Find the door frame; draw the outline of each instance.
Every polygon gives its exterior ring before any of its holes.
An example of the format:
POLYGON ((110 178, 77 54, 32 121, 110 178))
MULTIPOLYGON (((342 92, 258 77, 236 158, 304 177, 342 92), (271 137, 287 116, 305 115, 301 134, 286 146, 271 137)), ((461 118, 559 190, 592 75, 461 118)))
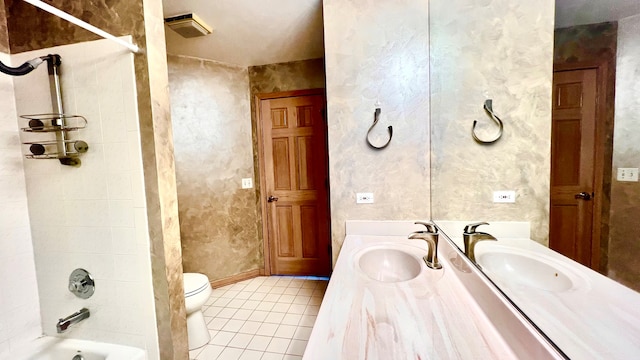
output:
POLYGON ((606 174, 611 178, 612 165, 613 131, 614 113, 613 115, 614 96, 607 96, 611 91, 615 92, 615 84, 611 84, 609 80, 609 66, 607 61, 583 61, 581 62, 572 62, 554 63, 553 72, 580 70, 596 69, 596 104, 594 164, 594 190, 592 220, 592 234, 590 268, 602 273, 606 270, 607 256, 607 251, 601 249, 608 245, 608 227, 604 224, 608 224, 611 180, 605 183, 606 174), (612 110, 610 115, 607 111, 610 104, 612 110))
MULTIPOLYGON (((262 100, 283 98, 301 96, 320 95, 324 96, 326 105, 326 89, 321 88, 265 93, 259 93, 255 95, 256 123, 257 140, 259 179, 260 190, 258 192, 260 199, 260 204, 262 223, 262 229, 264 266, 264 275, 271 276, 271 256, 270 245, 271 241, 270 237, 269 226, 270 216, 267 207, 267 202, 263 192, 266 187, 266 174, 264 156, 265 152, 263 140, 263 119, 262 110, 260 104, 262 100)), ((327 187, 328 217, 330 221, 329 189, 327 187)), ((328 139, 327 125, 324 121, 325 131, 325 135, 328 139)))

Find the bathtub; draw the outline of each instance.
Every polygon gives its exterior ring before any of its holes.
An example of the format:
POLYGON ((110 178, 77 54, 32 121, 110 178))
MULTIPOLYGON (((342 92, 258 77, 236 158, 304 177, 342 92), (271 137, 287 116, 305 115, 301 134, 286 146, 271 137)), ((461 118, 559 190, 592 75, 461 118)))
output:
POLYGON ((45 336, 37 339, 30 343, 25 344, 24 351, 20 351, 13 353, 0 356, 0 360, 73 360, 76 355, 81 355, 83 360, 147 360, 146 352, 142 349, 126 346, 82 340, 57 338, 45 336))

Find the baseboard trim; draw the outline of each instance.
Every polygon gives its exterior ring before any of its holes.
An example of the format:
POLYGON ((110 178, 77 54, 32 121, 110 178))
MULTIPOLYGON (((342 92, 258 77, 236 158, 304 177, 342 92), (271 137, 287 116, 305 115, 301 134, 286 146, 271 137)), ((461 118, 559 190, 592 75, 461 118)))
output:
POLYGON ((229 277, 224 278, 212 281, 210 281, 212 287, 217 288, 228 285, 233 284, 245 280, 254 278, 265 274, 263 269, 255 269, 248 271, 233 275, 229 277))

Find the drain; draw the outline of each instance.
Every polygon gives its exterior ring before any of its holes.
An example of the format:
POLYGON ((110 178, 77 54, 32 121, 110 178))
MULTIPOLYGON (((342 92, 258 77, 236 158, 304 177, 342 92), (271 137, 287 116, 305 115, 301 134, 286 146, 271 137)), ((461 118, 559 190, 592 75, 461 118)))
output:
POLYGON ((72 359, 73 360, 85 360, 85 358, 80 354, 75 355, 72 359))

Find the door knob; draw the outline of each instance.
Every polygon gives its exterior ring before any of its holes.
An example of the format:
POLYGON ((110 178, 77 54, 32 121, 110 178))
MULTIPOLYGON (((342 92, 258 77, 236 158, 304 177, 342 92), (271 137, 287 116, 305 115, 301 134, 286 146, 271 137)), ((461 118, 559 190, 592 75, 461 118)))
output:
POLYGON ((575 199, 587 200, 591 200, 591 195, 589 193, 585 192, 581 192, 575 195, 575 199))
POLYGON ((278 201, 278 197, 270 196, 267 199, 268 202, 271 202, 278 201))

